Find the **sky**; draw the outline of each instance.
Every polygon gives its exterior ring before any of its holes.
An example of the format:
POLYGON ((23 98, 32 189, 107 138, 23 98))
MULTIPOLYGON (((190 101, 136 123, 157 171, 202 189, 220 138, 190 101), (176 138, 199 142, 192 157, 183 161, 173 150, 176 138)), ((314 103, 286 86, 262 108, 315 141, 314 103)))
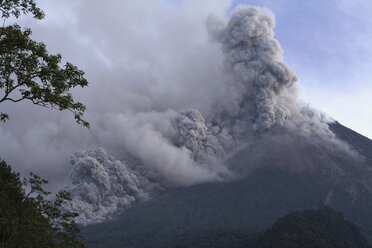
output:
MULTIPOLYGON (((292 0, 247 0, 205 1, 201 2, 176 0, 164 0, 165 4, 170 8, 178 8, 188 2, 197 6, 199 12, 204 12, 204 15, 225 9, 225 15, 229 16, 232 11, 238 4, 258 6, 268 8, 274 13, 276 20, 275 35, 284 50, 284 60, 296 73, 299 79, 298 83, 300 99, 314 107, 323 111, 344 125, 372 139, 372 106, 369 99, 372 92, 372 47, 371 43, 372 37, 372 21, 370 17, 372 10, 372 2, 365 0, 331 0, 327 1, 319 0, 304 1, 292 0)), ((71 5, 71 1, 50 5, 45 1, 40 1, 41 5, 46 6, 49 18, 61 19, 60 14, 56 7, 67 8, 62 5, 71 5)))
MULTIPOLYGON (((0 139, 8 141, 0 146, 0 156, 10 163, 23 174, 32 171, 54 181, 57 186, 67 181, 71 166, 68 159, 77 150, 102 147, 117 158, 122 160, 123 144, 136 155, 153 159, 140 146, 149 144, 146 137, 163 145, 148 148, 156 154, 168 151, 168 145, 158 133, 154 133, 152 125, 166 126, 166 117, 184 109, 196 108, 203 114, 210 112, 215 102, 223 96, 223 74, 220 70, 223 55, 218 44, 211 42, 206 27, 206 20, 210 14, 228 18, 235 6, 242 4, 261 6, 270 9, 276 17, 275 36, 284 51, 284 62, 296 72, 298 78, 299 96, 304 102, 326 113, 344 125, 372 139, 372 109, 369 102, 369 96, 372 92, 371 74, 372 50, 370 43, 372 36, 369 14, 372 10, 372 2, 357 0, 302 1, 296 0, 263 0, 259 1, 201 0, 111 0, 104 3, 100 0, 38 0, 39 5, 46 12, 46 18, 40 22, 28 17, 18 19, 19 24, 33 29, 33 39, 44 42, 51 53, 61 53, 65 61, 70 61, 84 71, 90 84, 89 88, 73 90, 73 94, 88 107, 86 118, 91 124, 91 130, 76 125, 70 112, 53 111, 24 103, 3 105, 1 111, 9 113, 11 119, 0 126, 0 139), (149 131, 140 144, 136 135, 144 130, 149 131), (152 123, 149 127, 145 125, 150 118, 152 123)), ((174 159, 183 152, 172 148, 175 155, 174 159)), ((173 161, 159 160, 159 164, 169 163, 173 161)))
MULTIPOLYGON (((331 0, 327 1, 313 0, 300 3, 298 0, 236 0, 234 1, 215 1, 215 6, 211 7, 210 1, 204 1, 200 3, 189 1, 192 5, 198 5, 198 12, 211 13, 225 9, 225 15, 229 16, 233 8, 240 4, 266 7, 274 13, 276 20, 275 34, 285 52, 284 59, 289 66, 296 71, 299 79, 300 97, 304 102, 323 111, 346 126, 372 139, 372 109, 369 98, 372 91, 372 73, 370 69, 372 64, 372 46, 370 42, 372 38, 372 21, 369 16, 372 11, 372 2, 364 0, 331 0)), ((48 1, 38 1, 46 8, 47 20, 53 19, 66 21, 66 15, 62 14, 61 9, 68 9, 68 5, 74 5, 71 1, 55 4, 48 4, 48 1)), ((166 0, 164 4, 171 8, 178 8, 188 1, 174 0, 166 0)), ((66 22, 73 22, 74 16, 66 22)), ((105 23, 102 18, 102 29, 105 23)), ((150 13, 147 18, 152 18, 150 13)))
POLYGON ((331 0, 327 1, 317 0, 306 1, 290 0, 235 0, 232 5, 232 9, 235 5, 244 4, 266 7, 272 11, 276 17, 275 35, 284 50, 284 60, 291 68, 295 70, 299 80, 298 82, 300 99, 314 107, 323 111, 344 125, 372 139, 372 106, 370 98, 372 91, 372 38, 372 20, 369 15, 372 11, 372 2, 364 0, 331 0))

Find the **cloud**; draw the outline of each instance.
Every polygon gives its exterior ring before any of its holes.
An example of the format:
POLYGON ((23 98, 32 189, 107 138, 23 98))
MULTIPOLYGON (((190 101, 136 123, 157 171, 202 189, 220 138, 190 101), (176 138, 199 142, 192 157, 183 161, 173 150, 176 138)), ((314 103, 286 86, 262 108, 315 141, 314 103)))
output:
POLYGON ((218 178, 219 169, 202 167, 194 161, 212 154, 221 154, 229 151, 239 134, 281 126, 294 115, 300 115, 297 100, 294 72, 283 63, 281 46, 273 37, 274 18, 270 11, 259 8, 238 8, 229 21, 225 20, 214 22, 209 19, 209 34, 205 24, 210 12, 222 17, 230 1, 207 1, 202 7, 195 1, 169 3, 157 0, 150 3, 143 1, 129 2, 115 1, 105 7, 102 13, 102 1, 67 1, 59 10, 65 12, 62 16, 56 12, 51 1, 41 1, 41 7, 46 10, 47 20, 40 22, 35 22, 28 18, 21 20, 24 25, 31 26, 34 31, 34 38, 45 41, 51 52, 61 52, 66 60, 72 61, 84 70, 90 83, 88 88, 73 91, 74 95, 88 106, 87 120, 91 122, 90 131, 75 125, 70 114, 38 108, 27 103, 3 105, 2 111, 10 114, 13 120, 1 125, 0 138, 8 141, 1 144, 0 155, 23 173, 31 170, 47 178, 57 186, 68 180, 68 171, 72 168, 67 159, 74 151, 96 147, 102 147, 120 160, 125 159, 125 151, 129 151, 165 177, 174 178, 170 180, 185 185, 218 178), (181 112, 185 109, 196 109, 197 112, 181 112), (211 42, 210 32, 214 34, 215 42, 211 42), (64 20, 63 16, 69 17, 69 22, 64 20), (18 154, 25 154, 26 160, 18 154), (189 121, 194 127, 188 128, 189 121), (173 123, 178 117, 178 124, 173 123), (195 135, 190 135, 191 129, 195 135))
MULTIPOLYGON (((30 23, 34 31, 34 37, 45 41, 52 52, 61 52, 65 57, 83 69, 90 83, 90 88, 73 91, 74 95, 88 106, 86 118, 91 124, 90 130, 77 126, 69 113, 63 113, 37 108, 24 103, 17 105, 5 105, 3 112, 8 112, 13 119, 0 127, 0 140, 8 140, 0 144, 0 155, 23 173, 31 170, 50 180, 55 189, 69 181, 69 170, 72 181, 70 188, 74 199, 73 209, 83 213, 80 222, 101 221, 151 195, 158 182, 163 187, 180 187, 211 181, 229 180, 233 175, 223 164, 224 156, 232 152, 251 137, 272 132, 295 132, 305 136, 335 142, 335 136, 328 130, 327 120, 322 114, 308 107, 301 107, 297 98, 296 75, 283 61, 281 48, 273 33, 275 22, 273 14, 267 9, 252 7, 238 7, 228 20, 216 16, 224 16, 224 11, 229 5, 228 1, 207 1, 202 5, 195 0, 170 3, 159 0, 150 1, 111 1, 102 12, 102 1, 69 1, 61 8, 70 18, 66 23, 59 14, 55 15, 50 1, 40 2, 53 18, 37 23, 30 23), (77 150, 86 150, 74 154, 71 165, 67 158, 77 150), (211 11, 215 17, 207 18, 211 11)), ((26 18, 23 23, 31 21, 26 18)))
MULTIPOLYGON (((38 1, 47 14, 45 21, 38 22, 28 18, 20 19, 21 25, 32 27, 34 39, 44 41, 52 53, 61 52, 65 61, 71 61, 85 71, 90 84, 89 88, 73 90, 73 94, 88 107, 86 118, 91 124, 91 129, 87 130, 75 124, 70 113, 58 112, 33 106, 29 103, 10 104, 2 105, 2 111, 10 114, 11 120, 0 127, 0 140, 7 140, 0 145, 0 156, 12 164, 14 168, 24 174, 33 171, 48 179, 55 188, 68 181, 68 173, 71 168, 68 157, 78 150, 101 146, 116 157, 122 159, 125 146, 135 147, 134 143, 129 144, 130 135, 135 135, 125 128, 135 123, 126 120, 142 112, 163 112, 174 108, 174 112, 184 109, 195 108, 204 113, 210 112, 214 102, 223 94, 223 74, 220 70, 222 55, 217 45, 211 45, 204 24, 207 15, 210 11, 223 14, 225 8, 229 5, 229 1, 208 1, 201 5, 194 1, 171 3, 159 0, 149 2, 141 0, 136 2, 120 1, 113 1, 105 5, 105 11, 102 11, 102 1, 66 1, 62 4, 57 1, 38 1), (129 136, 125 139, 120 139, 120 133, 124 128, 129 136)), ((159 149, 166 150, 170 144, 162 133, 149 129, 143 137, 156 142, 166 141, 159 149)), ((187 162, 187 152, 175 147, 172 151, 182 157, 181 161, 187 162)), ((145 129, 145 125, 138 128, 145 129)))

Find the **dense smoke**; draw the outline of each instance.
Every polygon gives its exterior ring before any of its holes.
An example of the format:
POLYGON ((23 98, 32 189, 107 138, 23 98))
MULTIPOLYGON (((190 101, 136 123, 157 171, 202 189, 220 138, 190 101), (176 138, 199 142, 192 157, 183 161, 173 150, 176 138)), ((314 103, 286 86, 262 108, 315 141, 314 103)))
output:
POLYGON ((222 58, 222 54, 216 44, 211 44, 204 23, 206 17, 210 12, 222 14, 229 4, 230 0, 206 0, 201 7, 199 1, 193 0, 181 3, 166 3, 162 0, 148 1, 144 0, 132 1, 113 0, 110 5, 105 6, 106 11, 102 12, 102 2, 97 0, 40 1, 40 7, 46 11, 46 21, 38 22, 28 18, 19 20, 21 25, 32 27, 34 40, 44 41, 51 53, 61 53, 64 59, 73 63, 86 72, 86 76, 90 84, 86 89, 77 89, 72 92, 76 99, 87 105, 86 119, 92 124, 89 130, 75 124, 70 113, 55 111, 34 106, 26 101, 15 104, 1 104, 1 112, 9 113, 11 119, 0 126, 0 140, 7 141, 0 144, 0 157, 4 159, 25 177, 31 170, 49 180, 53 191, 70 181, 68 175, 72 167, 69 163, 69 158, 75 151, 91 148, 102 147, 110 154, 121 160, 127 159, 124 154, 128 151, 172 183, 187 185, 217 179, 216 173, 200 167, 191 156, 192 152, 180 144, 175 144, 177 138, 175 120, 179 111, 186 109, 198 109, 203 115, 208 114, 224 90, 223 73, 220 69, 222 58))
MULTIPOLYGON (((295 131, 306 136, 328 137, 335 138, 326 125, 328 120, 310 108, 300 106, 297 101, 295 73, 283 63, 282 50, 273 33, 274 23, 273 13, 265 9, 253 7, 238 7, 228 21, 215 17, 209 17, 206 29, 204 22, 211 9, 199 9, 199 5, 192 1, 180 7, 177 12, 167 9, 160 0, 152 1, 138 1, 132 6, 123 0, 115 3, 127 12, 116 15, 110 14, 118 11, 114 4, 110 5, 101 18, 113 25, 111 30, 104 29, 100 20, 96 20, 95 12, 89 13, 83 5, 71 5, 71 14, 79 25, 73 32, 79 37, 97 41, 93 43, 78 41, 71 35, 66 38, 82 49, 67 48, 66 53, 82 64, 92 85, 85 93, 77 92, 89 108, 87 116, 92 126, 91 130, 82 129, 70 121, 71 116, 59 113, 46 114, 40 110, 28 110, 31 114, 22 118, 29 124, 29 130, 20 131, 22 126, 0 128, 0 139, 9 139, 9 144, 1 148, 3 157, 25 171, 32 169, 53 179, 66 182, 69 169, 72 182, 68 189, 72 194, 73 201, 72 210, 80 212, 79 222, 85 224, 104 220, 155 194, 164 188, 185 186, 212 181, 222 181, 234 176, 223 164, 224 158, 235 151, 252 135, 258 135, 281 129, 295 131), (76 150, 103 147, 75 153, 69 166, 66 158, 76 150), (27 167, 19 156, 19 152, 29 157, 27 167), (141 4, 149 4, 148 8, 143 9, 141 4), (138 10, 142 15, 133 15, 138 10), (79 54, 73 56, 72 51, 79 54)), ((208 7, 219 6, 214 11, 222 14, 229 1, 206 1, 208 7)), ((91 9, 101 14, 101 1, 91 1, 91 9)), ((71 26, 63 22, 56 25, 61 34, 71 26)), ((17 110, 10 106, 8 111, 17 110)))
POLYGON ((222 109, 225 114, 221 118, 232 120, 232 125, 239 125, 239 129, 244 130, 252 126, 256 130, 264 131, 276 125, 283 126, 285 121, 291 117, 291 110, 290 106, 295 104, 292 100, 294 96, 288 95, 294 91, 289 89, 293 87, 297 79, 294 72, 283 63, 282 56, 282 50, 277 40, 275 40, 273 31, 274 23, 273 15, 268 10, 254 7, 239 7, 226 24, 217 18, 210 17, 208 22, 210 31, 216 40, 220 41, 225 57, 225 64, 226 70, 230 77, 225 104, 222 109))
POLYGON ((228 130, 215 125, 210 124, 206 125, 205 120, 201 114, 201 113, 196 110, 186 110, 180 112, 176 119, 176 123, 178 131, 176 141, 176 145, 180 146, 184 146, 191 151, 194 160, 202 162, 208 160, 208 158, 222 158, 226 152, 231 151, 235 145, 235 141, 234 137, 230 135, 228 130))
POLYGON ((72 205, 69 210, 80 213, 80 216, 75 220, 79 223, 84 225, 109 219, 113 216, 118 214, 128 208, 136 202, 146 200, 162 188, 157 182, 151 182, 139 174, 138 171, 130 169, 126 164, 117 160, 110 156, 101 148, 78 152, 71 158, 72 169, 71 173, 72 185, 66 189, 71 193, 73 200, 72 205))
POLYGON ((335 135, 328 129, 328 123, 333 122, 331 118, 317 110, 300 103, 297 96, 297 87, 295 83, 297 79, 295 72, 284 64, 282 56, 283 52, 278 41, 274 37, 273 29, 275 24, 274 15, 268 10, 264 8, 238 6, 228 21, 211 15, 207 21, 208 29, 213 39, 220 43, 224 56, 224 71, 227 77, 226 86, 226 92, 221 101, 215 103, 218 107, 214 109, 213 122, 217 123, 225 128, 230 129, 232 134, 238 137, 251 136, 253 134, 271 132, 278 130, 290 132, 332 143, 349 152, 353 153, 348 145, 336 139, 335 135))

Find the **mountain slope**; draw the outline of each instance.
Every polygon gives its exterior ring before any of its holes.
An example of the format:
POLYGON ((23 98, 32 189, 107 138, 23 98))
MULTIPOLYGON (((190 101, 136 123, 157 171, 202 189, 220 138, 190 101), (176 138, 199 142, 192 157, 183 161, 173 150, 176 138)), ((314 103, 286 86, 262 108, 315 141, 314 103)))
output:
POLYGON ((244 147, 227 161, 229 167, 243 176, 233 182, 213 183, 207 183, 185 188, 179 188, 166 193, 155 199, 135 206, 115 221, 87 227, 84 231, 88 247, 114 247, 125 242, 126 247, 164 247, 168 244, 174 243, 177 238, 188 233, 206 233, 221 229, 231 231, 235 234, 240 232, 253 233, 250 238, 254 239, 254 233, 267 229, 275 220, 292 211, 317 208, 325 204, 333 207, 337 210, 343 212, 347 218, 359 225, 368 238, 372 237, 372 174, 370 161, 372 142, 364 137, 338 123, 334 123, 329 126, 339 138, 348 142, 352 148, 360 152, 361 156, 356 156, 333 144, 320 142, 316 139, 302 137, 294 134, 261 136, 244 147))
POLYGON ((366 161, 368 165, 372 165, 372 141, 368 138, 342 125, 338 122, 333 122, 335 123, 330 123, 329 126, 330 130, 335 133, 337 137, 351 145, 351 146, 361 154, 368 160, 366 161))
POLYGON ((273 226, 261 237, 256 247, 254 248, 280 248, 297 247, 302 248, 306 247, 317 248, 370 248, 365 238, 360 232, 359 228, 352 223, 344 219, 343 215, 328 207, 323 207, 317 210, 309 210, 301 212, 294 212, 289 214, 275 222, 273 226))

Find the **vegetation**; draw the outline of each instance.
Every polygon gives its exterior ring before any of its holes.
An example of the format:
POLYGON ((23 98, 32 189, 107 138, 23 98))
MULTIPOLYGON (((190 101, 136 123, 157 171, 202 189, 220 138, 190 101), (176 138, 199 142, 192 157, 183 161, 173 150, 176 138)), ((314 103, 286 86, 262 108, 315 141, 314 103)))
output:
POLYGON ((365 238, 361 233, 358 227, 352 223, 344 219, 343 215, 335 211, 329 207, 323 207, 318 210, 309 210, 301 212, 294 212, 289 214, 275 222, 271 229, 268 230, 261 238, 256 248, 340 248, 370 248, 365 238))
POLYGON ((51 193, 46 191, 42 187, 47 181, 32 173, 29 179, 20 180, 18 173, 13 172, 11 168, 5 161, 0 161, 0 248, 36 247, 40 248, 69 247, 85 247, 79 239, 79 230, 74 221, 77 214, 62 210, 62 205, 68 203, 71 199, 68 193, 64 191, 59 192, 52 201, 45 198, 51 193))
MULTIPOLYGON (((143 232, 144 227, 140 229, 135 227, 135 223, 131 222, 129 218, 126 222, 103 224, 105 228, 104 230, 98 225, 89 227, 83 231, 87 240, 87 245, 98 248, 111 247, 119 247, 125 244, 125 247, 131 247, 135 248, 146 247, 163 248, 168 247, 217 248, 215 247, 234 248, 242 247, 247 248, 371 248, 357 226, 350 222, 344 219, 343 215, 335 211, 329 207, 322 207, 317 210, 298 211, 290 213, 276 221, 268 230, 263 233, 257 230, 240 227, 232 228, 225 225, 220 225, 213 228, 204 226, 197 227, 187 230, 180 228, 167 229, 167 232, 159 232, 155 229, 152 231, 143 232), (124 232, 121 231, 127 227, 131 230, 124 232), (91 239, 94 235, 99 237, 96 239, 91 239)), ((139 222, 142 220, 137 218, 136 221, 139 222)))
MULTIPOLYGON (((89 127, 89 123, 82 118, 86 108, 83 104, 74 100, 69 90, 75 87, 84 87, 88 85, 83 72, 69 62, 62 67, 60 65, 62 58, 60 54, 49 54, 44 44, 31 39, 32 31, 28 28, 21 28, 18 24, 5 25, 8 18, 17 18, 22 14, 32 14, 34 18, 39 20, 44 18, 44 12, 37 7, 34 0, 0 0, 0 8, 3 24, 0 28, 0 103, 7 102, 20 102, 26 99, 36 105, 61 110, 68 110, 72 112, 76 121, 83 126, 89 127)), ((50 192, 45 191, 42 186, 48 182, 31 173, 29 179, 20 180, 18 173, 13 172, 10 166, 4 161, 0 161, 0 248, 37 247, 85 247, 79 239, 79 230, 74 221, 77 214, 62 210, 63 206, 72 200, 67 191, 62 191, 53 197, 48 196, 50 192)), ((5 122, 10 116, 6 113, 0 112, 0 121, 5 122)))
POLYGON ((128 235, 117 236, 113 235, 108 235, 104 238, 94 242, 88 242, 86 246, 99 248, 112 247, 145 248, 145 247, 158 248, 171 248, 175 247, 190 248, 248 248, 253 247, 257 243, 258 237, 255 233, 251 233, 249 230, 237 229, 227 229, 222 227, 220 228, 216 228, 204 229, 180 232, 174 231, 167 235, 161 234, 154 232, 150 232, 138 234, 136 233, 128 235))
MULTIPOLYGON (((33 41, 30 37, 32 32, 29 28, 22 29, 18 24, 9 25, 0 27, 0 103, 7 102, 19 102, 25 100, 30 100, 33 104, 54 109, 71 111, 74 115, 75 120, 80 124, 89 128, 89 123, 83 119, 83 115, 86 108, 83 104, 74 100, 72 94, 68 91, 76 86, 84 87, 88 85, 87 80, 83 77, 85 73, 70 63, 66 63, 64 67, 60 67, 61 58, 61 54, 51 55, 48 52, 44 43, 33 41)), ((0 0, 0 7, 1 15, 4 24, 9 17, 18 18, 21 13, 26 14, 31 13, 35 19, 44 19, 44 12, 38 8, 33 0, 0 0)), ((5 121, 10 118, 8 114, 0 112, 0 120, 5 121)))

